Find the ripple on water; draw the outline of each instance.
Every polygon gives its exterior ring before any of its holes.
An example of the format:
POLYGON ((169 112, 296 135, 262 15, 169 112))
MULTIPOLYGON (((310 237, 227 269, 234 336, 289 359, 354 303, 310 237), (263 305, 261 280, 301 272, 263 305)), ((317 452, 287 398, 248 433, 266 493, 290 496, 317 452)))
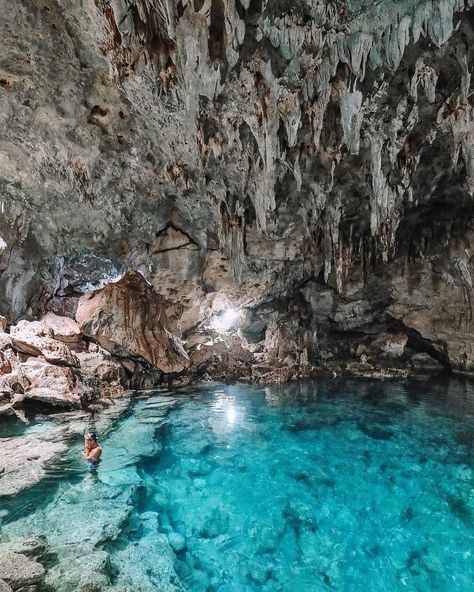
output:
POLYGON ((45 482, 56 486, 35 505, 34 492, 16 515, 14 501, 0 532, 5 538, 34 533, 46 534, 51 552, 46 584, 58 592, 90 588, 108 590, 219 592, 355 590, 471 592, 474 570, 473 394, 463 383, 428 384, 418 381, 401 384, 350 381, 322 382, 278 387, 218 386, 193 390, 193 397, 160 395, 137 401, 131 414, 119 421, 103 443, 103 459, 95 474, 86 474, 80 461, 70 456, 49 468, 45 482), (97 566, 88 580, 80 565, 97 566))

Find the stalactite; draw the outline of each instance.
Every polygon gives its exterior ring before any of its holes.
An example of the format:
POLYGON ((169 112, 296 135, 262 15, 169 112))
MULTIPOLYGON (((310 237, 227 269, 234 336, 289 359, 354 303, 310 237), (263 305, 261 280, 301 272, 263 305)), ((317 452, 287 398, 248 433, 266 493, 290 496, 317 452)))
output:
POLYGON ((297 92, 292 93, 285 89, 281 89, 278 101, 278 110, 285 126, 287 137, 287 141, 290 148, 296 145, 297 141, 297 136, 301 118, 301 113, 299 93, 297 92))
POLYGON ((346 145, 351 153, 356 155, 359 153, 360 139, 360 131, 363 117, 362 104, 363 96, 361 92, 357 90, 355 81, 352 90, 348 88, 344 82, 340 82, 340 101, 341 117, 343 132, 342 144, 346 145))
POLYGON ((414 73, 410 83, 410 96, 414 101, 418 101, 418 87, 420 82, 427 98, 430 103, 435 103, 435 94, 438 77, 434 69, 424 63, 423 57, 417 59, 414 73))

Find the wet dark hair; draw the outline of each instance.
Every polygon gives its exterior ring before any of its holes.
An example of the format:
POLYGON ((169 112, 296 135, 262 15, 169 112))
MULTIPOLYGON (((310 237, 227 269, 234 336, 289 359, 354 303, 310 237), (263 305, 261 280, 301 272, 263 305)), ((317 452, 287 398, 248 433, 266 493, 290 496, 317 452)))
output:
POLYGON ((98 439, 96 434, 94 432, 90 432, 92 433, 89 433, 90 438, 97 442, 98 439))

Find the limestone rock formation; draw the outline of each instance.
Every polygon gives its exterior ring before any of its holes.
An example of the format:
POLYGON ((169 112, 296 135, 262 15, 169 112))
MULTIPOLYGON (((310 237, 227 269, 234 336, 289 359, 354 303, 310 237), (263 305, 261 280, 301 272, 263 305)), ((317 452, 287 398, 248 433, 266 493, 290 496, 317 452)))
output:
MULTIPOLYGON (((375 368, 379 363, 372 340, 402 333, 408 336, 397 365, 423 353, 450 369, 473 370, 472 319, 474 144, 472 77, 473 47, 473 0, 278 0, 177 0, 70 0, 19 1, 7 5, 0 19, 0 253, 0 311, 14 324, 21 318, 40 318, 46 311, 73 317, 80 297, 119 279, 126 269, 137 269, 167 300, 172 331, 191 342, 217 312, 211 305, 224 295, 229 307, 243 311, 252 322, 241 328, 245 342, 258 345, 252 365, 268 363, 264 334, 281 330, 291 352, 286 365, 351 367, 359 362, 358 347, 368 347, 375 368)), ((166 372, 185 368, 185 358, 171 347, 166 354, 124 332, 111 349, 148 357, 166 372)), ((108 324, 104 319, 90 324, 94 335, 108 324)))
MULTIPOLYGON (((2 454, 0 460, 0 496, 11 496, 24 489, 32 486, 42 479, 45 473, 44 464, 55 459, 67 450, 67 446, 61 442, 54 441, 51 436, 46 440, 33 436, 26 436, 22 438, 1 438, 2 454)), ((0 570, 0 578, 9 581, 0 570)))
POLYGON ((76 317, 82 332, 95 340, 106 350, 118 356, 142 358, 165 373, 180 372, 188 365, 188 357, 179 340, 171 331, 165 308, 165 301, 138 272, 129 271, 120 280, 88 295, 83 296, 79 302, 76 317))
POLYGON ((108 396, 121 395, 127 385, 126 370, 118 361, 94 344, 84 341, 77 324, 71 319, 48 314, 43 320, 30 322, 25 320, 10 328, 10 333, 0 333, 0 415, 9 415, 24 419, 21 409, 28 403, 40 404, 44 406, 77 408, 90 403, 97 395, 108 396), (58 340, 63 338, 71 347, 58 340))
POLYGON ((0 592, 12 592, 12 588, 3 580, 0 580, 0 592))
POLYGON ((120 363, 109 354, 103 350, 97 348, 97 351, 84 351, 77 354, 80 361, 81 373, 82 377, 90 384, 91 382, 97 382, 96 389, 102 396, 114 396, 123 393, 124 387, 127 383, 126 370, 120 363))
POLYGON ((54 364, 75 367, 79 365, 78 359, 70 349, 60 341, 54 339, 54 331, 41 321, 31 322, 21 320, 18 324, 10 328, 10 333, 13 349, 22 353, 34 356, 42 355, 46 361, 54 364))
POLYGON ((39 320, 50 329, 52 330, 52 337, 57 340, 69 345, 78 346, 81 338, 81 335, 79 327, 73 318, 66 317, 57 315, 51 312, 47 313, 39 320))
POLYGON ((42 565, 34 561, 23 555, 7 551, 3 551, 0 555, 0 580, 8 584, 13 591, 30 590, 36 590, 35 584, 38 584, 45 571, 42 565))

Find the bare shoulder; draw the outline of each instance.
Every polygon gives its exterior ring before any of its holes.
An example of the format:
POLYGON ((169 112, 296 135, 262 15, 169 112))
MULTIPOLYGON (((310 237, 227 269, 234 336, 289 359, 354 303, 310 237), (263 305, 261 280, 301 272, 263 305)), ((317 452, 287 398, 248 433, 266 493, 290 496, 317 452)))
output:
POLYGON ((89 458, 96 460, 97 460, 100 458, 102 451, 103 450, 99 447, 97 447, 89 454, 89 458))

